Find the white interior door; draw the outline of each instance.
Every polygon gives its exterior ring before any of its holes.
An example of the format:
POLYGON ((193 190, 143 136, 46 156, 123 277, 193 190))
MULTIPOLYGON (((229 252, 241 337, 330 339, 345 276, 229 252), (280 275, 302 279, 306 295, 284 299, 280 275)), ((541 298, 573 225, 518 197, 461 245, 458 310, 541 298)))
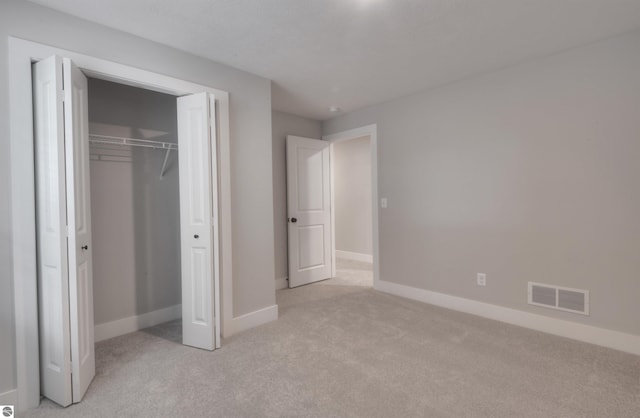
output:
POLYGON ((331 258, 330 213, 330 145, 327 141, 291 136, 287 136, 287 173, 288 219, 289 275, 289 287, 294 287, 330 278, 332 262, 331 258))
POLYGON ((89 139, 88 124, 88 89, 86 76, 67 58, 63 58, 65 112, 66 190, 68 237, 69 291, 73 399, 74 403, 80 402, 95 375, 94 324, 92 262, 89 139))
POLYGON ((214 248, 214 239, 217 235, 217 173, 214 164, 216 160, 215 100, 211 94, 201 93, 177 98, 179 155, 179 172, 181 243, 183 344, 210 350, 219 347, 219 310, 215 291, 218 267, 218 247, 214 248))
POLYGON ((86 77, 67 59, 52 56, 33 65, 35 151, 36 155, 37 227, 38 258, 41 391, 44 396, 64 406, 80 401, 95 374, 95 364, 93 330, 93 311, 89 179, 87 84, 86 77))
POLYGON ((66 225, 65 167, 64 130, 62 60, 57 57, 51 57, 33 65, 34 126, 36 162, 38 280, 41 388, 41 394, 64 407, 72 403, 70 347, 69 298, 66 225))

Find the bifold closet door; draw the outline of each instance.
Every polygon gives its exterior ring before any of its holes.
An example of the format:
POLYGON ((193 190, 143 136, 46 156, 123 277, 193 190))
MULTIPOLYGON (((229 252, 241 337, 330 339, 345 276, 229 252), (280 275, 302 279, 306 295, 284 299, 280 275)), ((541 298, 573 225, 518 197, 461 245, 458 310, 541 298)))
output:
POLYGON ((177 98, 178 126, 180 211, 182 287, 182 308, 183 344, 209 350, 215 349, 219 344, 219 330, 216 326, 216 289, 215 282, 217 242, 217 218, 216 214, 217 196, 215 105, 214 97, 206 93, 201 93, 177 98))
POLYGON ((38 264, 41 390, 42 395, 64 406, 81 401, 95 374, 90 207, 89 181, 87 79, 68 59, 54 56, 33 64, 34 132, 35 136, 38 264))

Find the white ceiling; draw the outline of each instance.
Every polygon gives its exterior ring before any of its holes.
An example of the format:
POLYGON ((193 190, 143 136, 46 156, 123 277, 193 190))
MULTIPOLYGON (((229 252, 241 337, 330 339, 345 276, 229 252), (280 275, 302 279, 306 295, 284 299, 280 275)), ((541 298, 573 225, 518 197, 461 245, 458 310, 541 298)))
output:
POLYGON ((37 3, 214 60, 273 80, 273 108, 319 120, 331 117, 328 106, 337 106, 346 112, 488 71, 497 69, 629 31, 640 27, 640 0, 180 0, 31 0, 37 3))

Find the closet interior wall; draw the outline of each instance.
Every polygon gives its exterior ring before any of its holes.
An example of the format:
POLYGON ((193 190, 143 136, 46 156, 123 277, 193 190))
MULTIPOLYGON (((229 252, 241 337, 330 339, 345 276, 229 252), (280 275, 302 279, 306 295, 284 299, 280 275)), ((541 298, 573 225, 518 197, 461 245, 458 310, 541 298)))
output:
MULTIPOLYGON (((90 149, 94 298, 95 324, 99 325, 181 304, 178 156, 176 151, 171 151, 164 176, 160 177, 166 151, 157 149, 92 143, 90 149)), ((89 79, 89 131, 93 134, 177 143, 176 98, 173 96, 96 79, 89 79)))

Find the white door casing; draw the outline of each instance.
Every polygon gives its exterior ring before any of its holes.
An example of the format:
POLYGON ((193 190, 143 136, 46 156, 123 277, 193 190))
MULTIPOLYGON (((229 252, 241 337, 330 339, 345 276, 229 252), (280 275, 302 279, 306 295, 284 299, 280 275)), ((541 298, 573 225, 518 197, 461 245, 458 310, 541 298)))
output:
POLYGON ((177 98, 179 157, 180 221, 181 231, 182 300, 183 344, 213 351, 217 344, 217 337, 215 302, 213 237, 217 223, 214 208, 215 174, 213 170, 212 159, 215 155, 215 109, 213 96, 207 93, 200 93, 177 98))
POLYGON ((287 136, 287 182, 288 216, 289 278, 289 287, 294 287, 330 278, 332 265, 330 223, 331 218, 330 185, 330 162, 329 143, 321 140, 292 136, 287 136))
POLYGON ((93 297, 92 290, 88 134, 87 79, 69 60, 53 56, 33 65, 35 151, 36 149, 37 230, 38 260, 40 349, 42 394, 63 406, 80 401, 95 374, 95 362, 93 332, 93 297))

